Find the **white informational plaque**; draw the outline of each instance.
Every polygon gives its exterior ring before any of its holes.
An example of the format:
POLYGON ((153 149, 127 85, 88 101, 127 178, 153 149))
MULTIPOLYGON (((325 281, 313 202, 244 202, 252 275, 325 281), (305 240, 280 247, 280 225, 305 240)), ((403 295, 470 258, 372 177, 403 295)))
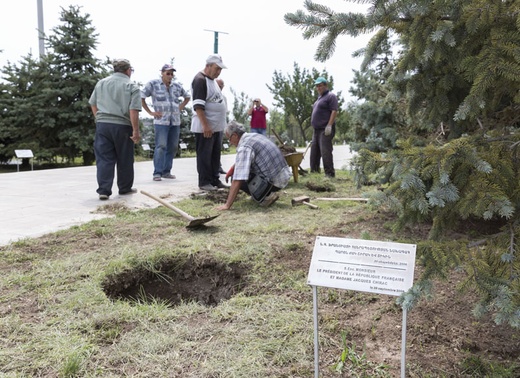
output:
POLYGON ((15 150, 15 154, 17 158, 34 158, 32 150, 15 150))
POLYGON ((318 286, 398 296, 407 291, 413 284, 416 249, 416 245, 388 242, 317 236, 315 243, 308 276, 308 284, 312 286, 318 286))

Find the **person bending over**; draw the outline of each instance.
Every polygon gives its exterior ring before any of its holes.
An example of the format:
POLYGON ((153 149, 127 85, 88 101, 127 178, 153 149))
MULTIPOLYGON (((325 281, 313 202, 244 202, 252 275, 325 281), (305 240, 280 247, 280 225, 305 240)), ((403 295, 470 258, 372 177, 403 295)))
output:
POLYGON ((281 151, 270 139, 263 135, 255 133, 246 133, 243 125, 235 121, 230 121, 225 130, 225 134, 231 144, 237 147, 235 163, 226 174, 226 183, 231 176, 232 181, 227 200, 225 204, 218 207, 217 210, 229 210, 234 202, 240 190, 244 191, 262 206, 267 207, 274 203, 279 197, 276 192, 286 187, 292 174, 290 169, 281 151))

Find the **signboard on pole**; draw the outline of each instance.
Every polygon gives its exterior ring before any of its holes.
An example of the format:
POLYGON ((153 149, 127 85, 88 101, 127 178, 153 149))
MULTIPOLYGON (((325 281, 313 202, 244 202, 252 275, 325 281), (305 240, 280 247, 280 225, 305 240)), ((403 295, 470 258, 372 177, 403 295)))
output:
MULTIPOLYGON (((318 304, 318 286, 398 296, 410 289, 413 285, 416 245, 390 242, 328 237, 318 236, 316 239, 308 275, 308 283, 313 289, 314 329, 315 378, 319 378, 318 304)), ((406 318, 407 311, 403 307, 402 346, 401 369, 401 378, 405 377, 406 318)))
POLYGON ((413 285, 416 245, 366 240, 327 237, 317 236, 308 275, 308 284, 312 286, 320 286, 398 296, 407 291, 413 285))

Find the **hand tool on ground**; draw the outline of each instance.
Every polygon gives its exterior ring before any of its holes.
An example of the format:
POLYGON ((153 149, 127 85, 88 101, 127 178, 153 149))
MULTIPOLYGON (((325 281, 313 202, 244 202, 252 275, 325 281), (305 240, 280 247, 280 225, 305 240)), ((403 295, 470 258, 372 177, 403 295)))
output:
POLYGON ((145 191, 141 190, 141 193, 155 200, 163 205, 168 208, 172 210, 186 219, 189 220, 189 224, 185 227, 190 228, 196 228, 214 219, 220 215, 220 214, 213 216, 202 218, 196 218, 190 215, 174 206, 167 202, 145 191))
POLYGON ((368 198, 364 198, 348 197, 339 198, 329 197, 330 198, 324 197, 317 197, 319 198, 315 198, 315 200, 335 201, 351 201, 364 202, 368 202, 368 198))
POLYGON ((319 207, 315 205, 310 203, 310 197, 308 196, 300 196, 292 199, 291 202, 292 206, 298 205, 299 204, 303 204, 308 206, 314 209, 316 209, 319 207))

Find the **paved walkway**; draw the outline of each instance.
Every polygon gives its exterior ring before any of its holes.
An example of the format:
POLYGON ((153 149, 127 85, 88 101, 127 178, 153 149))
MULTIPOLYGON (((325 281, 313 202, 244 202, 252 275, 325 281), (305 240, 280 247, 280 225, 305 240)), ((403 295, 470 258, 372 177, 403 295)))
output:
MULTIPOLYGON (((36 237, 107 216, 93 213, 99 206, 117 202, 122 202, 131 209, 151 208, 161 206, 158 202, 140 193, 126 196, 119 196, 115 184, 113 190, 116 194, 111 196, 108 201, 100 201, 97 195, 96 166, 29 171, 0 174, 0 246, 25 238, 36 237)), ((195 158, 180 158, 174 160, 173 172, 178 179, 156 182, 152 181, 153 161, 135 163, 135 174, 134 187, 173 202, 186 198, 193 192, 198 192, 196 165, 195 158)), ((347 168, 352 155, 348 146, 341 145, 334 148, 335 169, 347 168)), ((234 163, 235 155, 222 155, 222 162, 225 170, 234 163)), ((300 167, 308 169, 310 152, 307 153, 300 167)))

